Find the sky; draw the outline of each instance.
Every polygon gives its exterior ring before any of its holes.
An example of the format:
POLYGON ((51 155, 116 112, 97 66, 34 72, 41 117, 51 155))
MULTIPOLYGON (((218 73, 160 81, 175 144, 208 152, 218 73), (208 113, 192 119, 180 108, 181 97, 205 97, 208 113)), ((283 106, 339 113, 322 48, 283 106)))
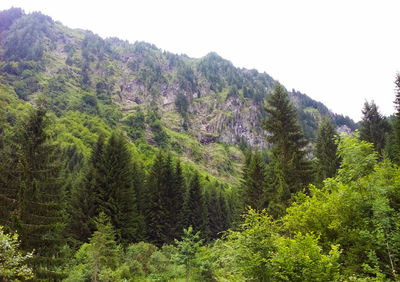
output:
POLYGON ((288 90, 295 89, 326 105, 332 111, 349 116, 357 121, 363 116, 361 112, 364 102, 374 100, 383 115, 394 114, 395 80, 396 73, 400 72, 400 1, 396 0, 334 0, 245 0, 241 1, 231 0, 153 0, 131 1, 55 0, 0 0, 0 10, 16 7, 23 8, 26 13, 38 10, 69 27, 91 30, 103 37, 117 37, 131 42, 144 41, 154 44, 159 48, 178 54, 186 54, 191 57, 199 58, 210 52, 216 52, 236 66, 266 72, 285 86, 288 90))

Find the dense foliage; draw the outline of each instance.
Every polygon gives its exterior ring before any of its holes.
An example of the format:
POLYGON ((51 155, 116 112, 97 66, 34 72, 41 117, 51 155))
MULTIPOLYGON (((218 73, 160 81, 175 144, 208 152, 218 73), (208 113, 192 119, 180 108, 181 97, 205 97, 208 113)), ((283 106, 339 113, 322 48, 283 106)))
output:
POLYGON ((163 52, 152 45, 141 42, 132 44, 113 38, 105 40, 91 32, 69 29, 39 13, 25 15, 22 10, 14 8, 0 13, 0 274, 1 280, 78 281, 398 281, 400 255, 400 172, 399 167, 400 129, 400 76, 397 76, 396 114, 391 121, 380 115, 374 103, 366 103, 359 133, 337 136, 336 127, 355 129, 355 124, 346 117, 334 115, 323 105, 294 90, 288 94, 285 88, 265 73, 237 68, 213 52, 198 60, 163 52), (255 138, 262 133, 262 140, 255 138))

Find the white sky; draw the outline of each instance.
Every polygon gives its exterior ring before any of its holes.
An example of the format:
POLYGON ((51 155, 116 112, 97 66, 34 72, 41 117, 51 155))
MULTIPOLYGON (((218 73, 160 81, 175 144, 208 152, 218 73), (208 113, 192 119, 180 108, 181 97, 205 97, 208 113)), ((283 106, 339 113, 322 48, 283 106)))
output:
POLYGON ((137 40, 152 43, 162 49, 179 54, 184 53, 191 57, 201 57, 209 52, 214 51, 238 67, 254 68, 262 72, 265 71, 283 84, 290 90, 294 88, 325 104, 335 112, 347 115, 359 121, 364 101, 374 100, 383 114, 388 115, 394 113, 394 81, 396 73, 400 71, 400 1, 383 0, 379 1, 359 0, 313 0, 282 0, 268 1, 246 0, 241 1, 227 0, 178 0, 106 1, 70 0, 66 1, 20 0, 0 0, 0 10, 16 7, 21 7, 25 12, 40 11, 72 28, 88 29, 104 37, 114 36, 133 42, 137 40))

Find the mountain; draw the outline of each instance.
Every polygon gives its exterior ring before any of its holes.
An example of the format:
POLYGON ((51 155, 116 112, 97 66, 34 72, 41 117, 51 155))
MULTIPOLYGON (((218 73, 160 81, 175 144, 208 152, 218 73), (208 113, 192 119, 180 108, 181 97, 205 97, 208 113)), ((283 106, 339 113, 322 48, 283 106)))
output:
MULTIPOLYGON (((263 108, 263 102, 276 81, 267 74, 252 70, 238 68, 214 52, 197 59, 164 51, 151 44, 140 42, 131 43, 115 38, 104 39, 89 31, 71 29, 41 13, 25 14, 21 9, 13 8, 0 13, 0 88, 22 100, 32 103, 44 103, 59 119, 72 116, 78 112, 91 117, 98 117, 110 128, 118 127, 125 131, 127 137, 141 150, 153 151, 155 146, 169 150, 203 170, 229 182, 237 181, 243 159, 241 148, 249 147, 261 149, 268 148, 261 122, 266 118, 263 108)), ((293 89, 290 93, 290 98, 298 110, 300 123, 307 138, 312 141, 315 137, 321 116, 330 115, 335 125, 355 129, 355 124, 351 119, 333 113, 324 105, 293 89)))

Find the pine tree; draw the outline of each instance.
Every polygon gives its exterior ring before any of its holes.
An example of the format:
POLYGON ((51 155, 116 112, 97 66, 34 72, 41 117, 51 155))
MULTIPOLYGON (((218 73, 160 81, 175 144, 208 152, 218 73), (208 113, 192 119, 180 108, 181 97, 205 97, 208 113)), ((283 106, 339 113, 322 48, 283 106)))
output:
POLYGON ((242 182, 241 189, 242 187, 242 199, 244 203, 244 208, 250 206, 254 209, 259 210, 265 208, 265 197, 264 192, 266 184, 266 167, 260 153, 256 151, 253 155, 250 151, 247 155, 243 171, 242 182))
POLYGON ((315 172, 315 183, 321 184, 324 179, 334 176, 339 166, 339 159, 336 154, 337 150, 337 145, 334 140, 336 132, 332 124, 328 118, 324 118, 320 123, 316 142, 316 146, 315 155, 316 159, 315 172))
POLYGON ((360 135, 361 139, 374 144, 375 149, 381 156, 385 145, 385 139, 386 135, 389 131, 389 125, 385 118, 379 113, 376 105, 373 101, 370 103, 366 102, 364 103, 364 107, 362 111, 363 117, 361 122, 360 135))
MULTIPOLYGON (((283 205, 283 207, 287 205, 291 195, 299 191, 309 183, 311 176, 311 170, 310 163, 306 158, 306 152, 304 148, 307 143, 299 126, 297 120, 297 113, 294 107, 290 103, 286 90, 277 82, 273 91, 268 100, 265 109, 268 115, 264 123, 264 129, 270 133, 267 137, 267 141, 272 144, 272 157, 270 165, 272 176, 269 197, 274 197, 276 202, 270 203, 271 207, 275 205, 283 205)), ((277 216, 282 213, 282 209, 277 212, 270 211, 277 216)))
POLYGON ((16 185, 18 190, 16 195, 14 208, 11 214, 13 226, 19 233, 21 241, 21 248, 25 251, 35 251, 31 264, 37 277, 41 279, 61 279, 64 275, 60 273, 58 267, 62 262, 60 251, 65 242, 62 234, 64 227, 64 215, 63 184, 59 177, 61 164, 55 157, 53 152, 55 148, 49 141, 46 131, 47 122, 45 109, 41 107, 31 112, 28 119, 22 126, 16 142, 19 148, 18 155, 18 164, 16 170, 18 177, 16 185))

